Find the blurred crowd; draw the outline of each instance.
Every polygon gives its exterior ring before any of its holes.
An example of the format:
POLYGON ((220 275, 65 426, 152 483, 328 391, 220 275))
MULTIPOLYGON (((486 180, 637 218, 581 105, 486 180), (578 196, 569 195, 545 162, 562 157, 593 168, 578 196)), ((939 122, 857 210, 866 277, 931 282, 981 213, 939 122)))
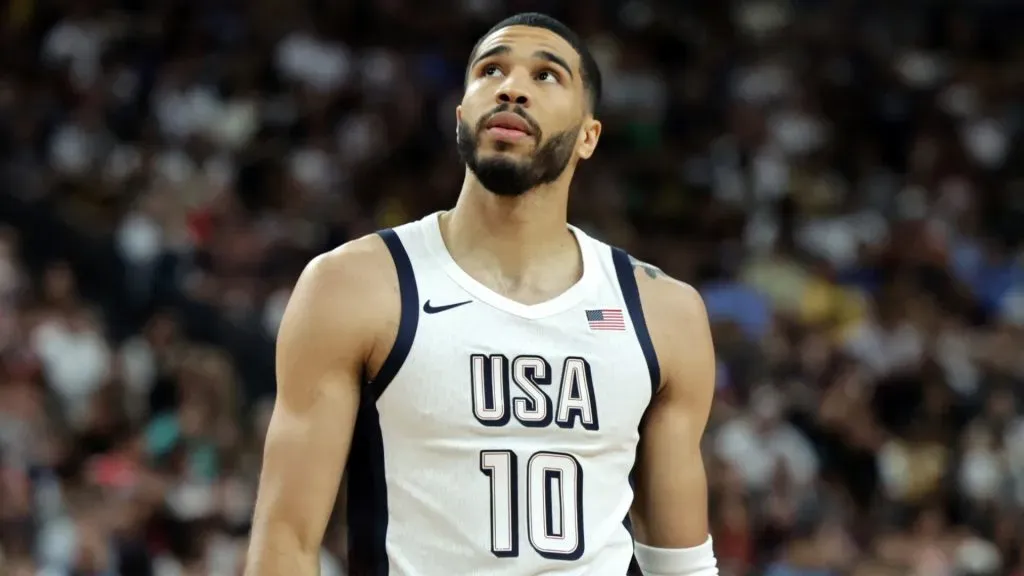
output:
MULTIPOLYGON (((836 0, 303 0, 6 0, 0 9, 0 575, 234 576, 240 573, 273 387, 273 338, 292 284, 308 258, 351 238, 452 205, 462 180, 452 129, 469 49, 490 24, 514 12, 537 9, 561 18, 585 37, 605 73, 604 134, 597 161, 585 164, 574 186, 572 221, 701 289, 712 319, 719 359, 718 394, 706 440, 713 531, 723 574, 731 576, 1024 576, 1024 397, 1024 131, 1024 5, 1014 1, 836 0)), ((345 527, 332 521, 323 552, 323 575, 345 575, 345 527)))

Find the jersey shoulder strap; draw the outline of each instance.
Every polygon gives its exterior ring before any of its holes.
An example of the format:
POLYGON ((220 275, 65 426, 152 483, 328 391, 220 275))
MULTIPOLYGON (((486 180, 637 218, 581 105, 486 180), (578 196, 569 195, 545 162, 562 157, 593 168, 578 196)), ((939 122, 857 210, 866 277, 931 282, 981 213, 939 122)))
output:
POLYGON ((640 261, 633 258, 625 251, 620 248, 606 245, 609 250, 615 273, 615 277, 645 359, 650 377, 652 392, 652 398, 661 386, 661 369, 650 334, 647 324, 644 311, 634 270, 634 264, 639 265, 640 261))

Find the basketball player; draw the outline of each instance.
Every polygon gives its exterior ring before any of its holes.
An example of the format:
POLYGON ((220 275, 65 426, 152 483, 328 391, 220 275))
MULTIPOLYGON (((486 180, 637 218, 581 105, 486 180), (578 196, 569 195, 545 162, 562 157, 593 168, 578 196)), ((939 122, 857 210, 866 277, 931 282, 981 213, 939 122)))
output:
POLYGON ((455 209, 351 242, 312 261, 299 279, 279 332, 277 357, 278 395, 269 430, 248 562, 249 575, 302 576, 317 574, 320 544, 346 464, 350 572, 355 576, 587 575, 624 576, 634 554, 644 575, 705 576, 717 574, 707 520, 707 487, 699 446, 713 395, 714 359, 707 318, 700 296, 692 289, 567 225, 567 194, 577 163, 592 156, 602 129, 594 114, 601 89, 596 63, 576 35, 559 22, 539 14, 521 14, 496 25, 471 53, 464 97, 455 112, 459 151, 468 169, 455 209))

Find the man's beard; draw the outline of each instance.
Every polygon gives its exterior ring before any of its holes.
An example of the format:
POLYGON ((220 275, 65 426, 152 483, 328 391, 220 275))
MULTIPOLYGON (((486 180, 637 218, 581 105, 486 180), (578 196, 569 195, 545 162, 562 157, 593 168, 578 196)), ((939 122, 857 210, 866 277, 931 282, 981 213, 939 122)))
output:
MULTIPOLYGON (((561 176, 572 157, 579 128, 572 129, 557 133, 545 142, 541 132, 534 122, 528 119, 537 142, 544 142, 528 157, 521 160, 501 156, 483 159, 479 158, 479 135, 484 131, 486 121, 493 113, 481 118, 475 133, 463 120, 458 123, 457 149, 462 160, 487 190, 499 196, 519 196, 538 186, 551 183, 561 176)), ((499 152, 509 148, 511 144, 498 141, 496 148, 499 152)), ((493 112, 508 111, 508 107, 504 106, 493 112)), ((516 110, 521 117, 528 117, 516 110)))

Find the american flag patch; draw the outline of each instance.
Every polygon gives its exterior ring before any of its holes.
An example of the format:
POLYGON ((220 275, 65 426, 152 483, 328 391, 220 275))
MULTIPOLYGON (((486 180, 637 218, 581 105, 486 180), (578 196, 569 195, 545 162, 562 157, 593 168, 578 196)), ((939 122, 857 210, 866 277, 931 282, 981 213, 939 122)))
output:
POLYGON ((624 317, 622 309, 594 309, 585 311, 589 327, 593 331, 625 331, 625 325, 624 317))

